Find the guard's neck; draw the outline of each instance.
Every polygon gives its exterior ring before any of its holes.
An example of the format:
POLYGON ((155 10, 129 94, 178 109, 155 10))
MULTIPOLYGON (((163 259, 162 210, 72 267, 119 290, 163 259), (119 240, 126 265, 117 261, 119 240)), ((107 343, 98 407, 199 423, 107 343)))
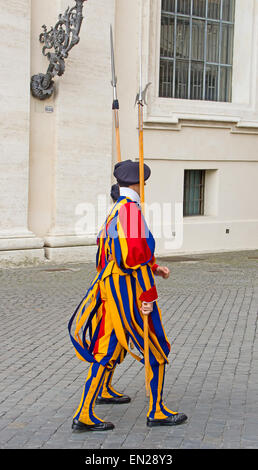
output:
POLYGON ((131 199, 135 202, 139 204, 140 204, 140 197, 138 193, 134 190, 132 188, 124 187, 120 187, 120 196, 127 197, 131 199))

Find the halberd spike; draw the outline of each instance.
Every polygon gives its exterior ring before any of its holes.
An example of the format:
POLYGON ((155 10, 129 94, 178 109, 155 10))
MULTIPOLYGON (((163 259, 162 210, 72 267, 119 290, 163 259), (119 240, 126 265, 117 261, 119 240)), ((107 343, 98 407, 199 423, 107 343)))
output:
MULTIPOLYGON (((143 102, 143 100, 146 105, 147 105, 146 96, 148 87, 151 85, 151 81, 150 83, 149 81, 142 92, 142 98, 141 102, 143 102)), ((139 100, 140 96, 139 92, 138 94, 137 92, 135 103, 135 105, 140 102, 139 100)))

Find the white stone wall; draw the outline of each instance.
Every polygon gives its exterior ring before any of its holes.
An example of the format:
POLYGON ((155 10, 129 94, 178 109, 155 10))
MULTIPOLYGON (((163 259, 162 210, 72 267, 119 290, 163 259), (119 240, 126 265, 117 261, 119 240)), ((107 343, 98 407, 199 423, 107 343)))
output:
MULTIPOLYGON (((34 191, 30 199, 30 223, 33 230, 44 238, 46 257, 52 260, 63 260, 93 259, 96 250, 95 243, 97 228, 97 220, 94 228, 84 223, 82 233, 78 233, 78 222, 88 214, 88 206, 97 207, 98 194, 109 194, 111 181, 112 159, 112 97, 110 61, 109 25, 114 22, 114 0, 88 0, 84 5, 83 14, 84 18, 80 34, 80 42, 70 52, 66 62, 66 69, 63 76, 55 80, 55 94, 48 102, 40 103, 32 97, 32 102, 31 162, 34 162, 34 174, 30 181, 34 191), (53 113, 45 113, 45 105, 53 106, 53 113)), ((49 2, 49 10, 45 11, 40 1, 33 5, 34 25, 36 24, 39 32, 44 14, 46 24, 50 25, 58 19, 53 9, 63 13, 67 7, 67 2, 63 0, 53 7, 53 2, 49 2)), ((41 53, 40 44, 33 43, 33 52, 34 74, 40 65, 38 59, 41 53)), ((36 34, 34 26, 34 39, 36 34)))
POLYGON ((161 1, 157 0, 143 0, 142 18, 139 23, 140 0, 132 0, 129 5, 126 0, 120 0, 117 12, 118 72, 121 95, 121 145, 126 151, 126 156, 138 155, 137 118, 137 109, 133 109, 133 99, 138 87, 139 54, 138 47, 139 25, 141 24, 144 39, 143 50, 144 83, 152 82, 148 92, 148 104, 144 108, 145 117, 144 142, 145 161, 152 167, 152 176, 146 187, 146 202, 150 207, 150 223, 157 236, 157 252, 161 254, 243 249, 253 249, 258 247, 258 151, 258 106, 257 102, 258 90, 257 73, 258 27, 258 3, 253 0, 248 1, 248 9, 244 0, 236 0, 236 15, 233 86, 233 103, 224 103, 158 98, 159 80, 160 16, 161 1), (185 169, 207 169, 204 217, 182 217, 184 173, 185 169), (153 216, 154 205, 159 205, 161 214, 165 204, 171 204, 171 217, 153 216), (176 213, 175 203, 178 211, 181 206, 181 213, 175 230, 176 213), (159 236, 164 232, 172 236, 169 244, 164 236, 159 236), (129 31, 133 39, 127 42, 129 31), (128 58, 124 65, 124 55, 128 58), (164 226, 162 231, 160 226, 161 222, 164 226), (133 80, 128 80, 129 73, 133 80))
MULTIPOLYGON (((247 0, 250 8, 246 8, 246 0, 237 0, 232 104, 158 98, 160 0, 141 0, 126 0, 88 0, 84 5, 84 18, 80 35, 80 43, 72 49, 66 62, 65 75, 55 78, 55 95, 42 103, 31 96, 29 87, 31 75, 47 71, 48 63, 38 39, 42 24, 55 25, 58 17, 74 1, 60 0, 8 0, 1 12, 0 22, 2 31, 0 81, 1 105, 0 148, 0 263, 50 260, 59 262, 94 260, 96 251, 95 235, 103 218, 113 177, 112 168, 116 158, 112 109, 109 26, 113 25, 117 74, 122 158, 138 158, 138 120, 135 98, 139 85, 139 32, 142 27, 143 41, 143 82, 152 82, 144 109, 144 148, 146 162, 152 167, 152 177, 146 188, 146 201, 148 205, 171 205, 173 214, 162 221, 166 235, 171 233, 170 246, 164 236, 157 236, 157 250, 158 254, 258 248, 258 152, 258 95, 257 66, 258 32, 258 5, 256 0, 247 0), (184 169, 206 169, 205 216, 182 218, 183 188, 184 169), (100 203, 105 207, 103 213, 99 214, 100 203)), ((161 219, 153 220, 150 212, 150 222, 155 233, 161 233, 161 219)))

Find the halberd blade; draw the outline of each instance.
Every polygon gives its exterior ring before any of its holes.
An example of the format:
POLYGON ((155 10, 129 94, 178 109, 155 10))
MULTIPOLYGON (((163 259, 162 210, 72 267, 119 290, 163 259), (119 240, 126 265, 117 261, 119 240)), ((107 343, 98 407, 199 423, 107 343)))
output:
POLYGON ((112 27, 110 24, 110 35, 111 53, 111 63, 112 79, 111 83, 113 87, 116 87, 117 82, 117 78, 115 72, 115 60, 114 53, 113 36, 112 27))

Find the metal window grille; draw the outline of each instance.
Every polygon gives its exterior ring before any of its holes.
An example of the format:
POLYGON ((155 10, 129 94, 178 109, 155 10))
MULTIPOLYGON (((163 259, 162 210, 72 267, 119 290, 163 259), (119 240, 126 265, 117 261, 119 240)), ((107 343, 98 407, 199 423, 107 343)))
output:
POLYGON ((204 199, 205 177, 205 170, 185 170, 184 175, 184 191, 183 214, 185 216, 204 215, 204 199))
POLYGON ((161 21, 160 66, 159 97, 231 102, 232 97, 232 77, 235 0, 162 0, 161 21))

